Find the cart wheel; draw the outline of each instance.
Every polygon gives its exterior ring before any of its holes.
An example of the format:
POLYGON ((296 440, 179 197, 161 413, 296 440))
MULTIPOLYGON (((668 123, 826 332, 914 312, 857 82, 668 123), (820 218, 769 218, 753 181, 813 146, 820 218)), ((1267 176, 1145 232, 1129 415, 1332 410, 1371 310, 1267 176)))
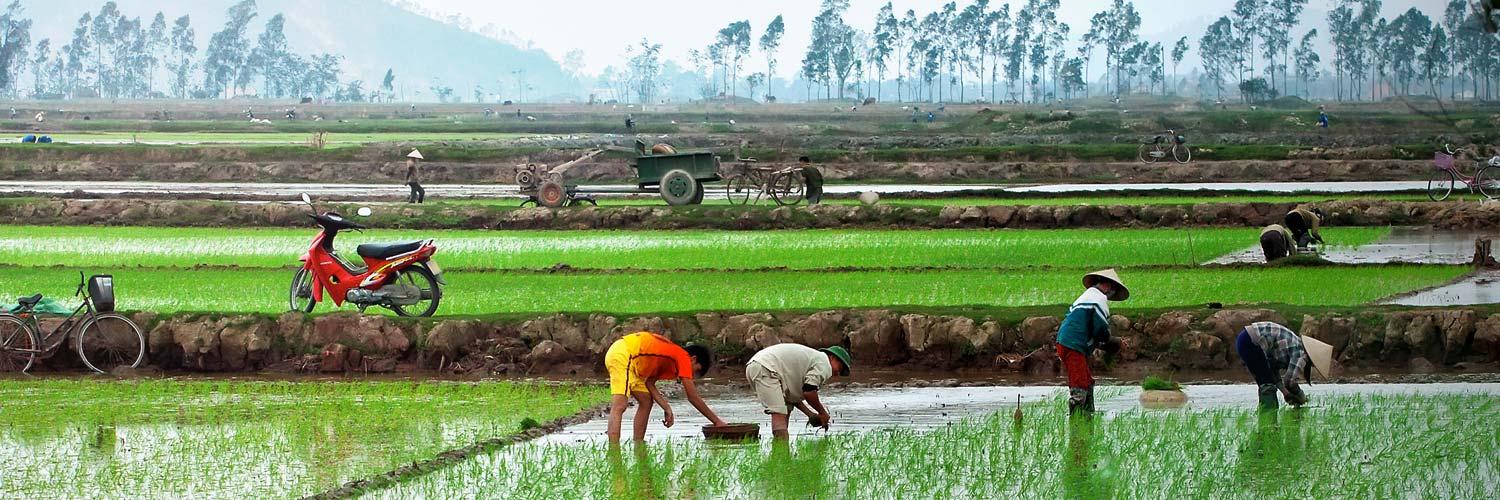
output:
POLYGON ((660 181, 659 191, 664 200, 671 206, 680 206, 690 204, 699 192, 699 183, 686 170, 674 169, 663 175, 660 181))
POLYGON ((529 170, 519 170, 515 176, 515 181, 517 185, 523 188, 530 188, 535 186, 536 176, 529 170))
POLYGON ((699 205, 703 202, 705 194, 705 188, 703 184, 699 183, 697 187, 696 192, 690 204, 695 205, 699 205))
POLYGON ((565 188, 558 182, 548 181, 541 184, 538 189, 536 197, 540 205, 550 208, 558 208, 564 206, 567 201, 567 196, 565 188))
POLYGON ((752 194, 752 189, 755 189, 750 178, 745 175, 738 174, 729 177, 726 183, 726 196, 730 205, 745 205, 749 204, 752 194))
POLYGON ((775 176, 771 181, 770 192, 772 199, 779 205, 798 205, 803 199, 806 192, 805 182, 801 171, 794 171, 784 174, 775 176))

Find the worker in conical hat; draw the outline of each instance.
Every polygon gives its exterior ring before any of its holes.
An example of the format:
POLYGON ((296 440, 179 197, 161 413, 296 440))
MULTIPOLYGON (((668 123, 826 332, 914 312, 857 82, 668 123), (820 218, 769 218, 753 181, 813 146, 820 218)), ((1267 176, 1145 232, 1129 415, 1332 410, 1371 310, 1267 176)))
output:
POLYGON ((1262 409, 1276 409, 1279 405, 1277 394, 1281 394, 1289 405, 1302 406, 1308 402, 1308 398, 1298 384, 1299 379, 1310 383, 1313 369, 1325 378, 1329 376, 1332 363, 1333 346, 1308 336, 1300 336, 1285 326, 1272 322, 1257 322, 1246 326, 1237 336, 1235 348, 1246 368, 1250 371, 1258 386, 1259 402, 1262 409))
POLYGON ((423 155, 417 149, 413 149, 407 156, 407 169, 405 179, 405 183, 410 187, 410 192, 408 203, 424 203, 425 199, 425 190, 420 183, 420 174, 419 161, 424 159, 423 155))
POLYGON ((1094 411, 1094 381, 1089 363, 1089 357, 1096 348, 1112 353, 1120 349, 1120 341, 1111 337, 1109 318, 1109 301, 1123 301, 1129 297, 1129 289, 1123 283, 1114 269, 1109 269, 1086 274, 1082 281, 1086 289, 1071 306, 1059 329, 1056 341, 1056 349, 1066 374, 1069 388, 1068 408, 1070 414, 1088 414, 1094 411))

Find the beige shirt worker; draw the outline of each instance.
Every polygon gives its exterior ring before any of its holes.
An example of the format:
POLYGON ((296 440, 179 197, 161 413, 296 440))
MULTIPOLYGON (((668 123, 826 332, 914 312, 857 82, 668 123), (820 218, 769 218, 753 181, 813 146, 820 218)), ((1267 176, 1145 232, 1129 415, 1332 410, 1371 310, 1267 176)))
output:
POLYGON ((827 354, 816 349, 795 343, 784 343, 767 347, 754 355, 747 364, 746 376, 755 392, 757 401, 763 405, 768 413, 788 414, 793 406, 803 401, 803 392, 821 386, 834 375, 827 354))

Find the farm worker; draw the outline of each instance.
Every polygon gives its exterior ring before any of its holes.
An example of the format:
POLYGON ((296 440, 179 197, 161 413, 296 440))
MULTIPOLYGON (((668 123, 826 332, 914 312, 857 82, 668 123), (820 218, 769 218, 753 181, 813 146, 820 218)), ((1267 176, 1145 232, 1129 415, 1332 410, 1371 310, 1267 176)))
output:
POLYGON ((420 176, 419 161, 424 159, 423 155, 417 150, 413 149, 407 156, 407 169, 405 178, 405 182, 410 188, 408 203, 424 203, 425 197, 425 190, 420 184, 420 176))
POLYGON ((1119 340, 1111 338, 1109 319, 1110 314, 1108 301, 1123 301, 1129 297, 1129 290, 1121 281, 1115 270, 1109 269, 1084 275, 1083 282, 1086 290, 1072 305, 1060 326, 1056 341, 1056 348, 1068 380, 1069 392, 1068 406, 1070 414, 1094 412, 1094 382, 1088 358, 1096 347, 1112 353, 1119 350, 1119 340))
POLYGON ((809 205, 820 204, 823 193, 823 177, 820 170, 811 164, 810 156, 800 156, 798 161, 804 177, 805 185, 805 195, 809 205))
POLYGON ((819 389, 836 374, 847 378, 851 364, 851 357, 848 351, 839 345, 820 350, 794 343, 783 343, 766 347, 755 354, 746 365, 746 378, 750 383, 757 400, 771 416, 773 437, 779 440, 787 440, 790 409, 794 407, 809 417, 820 427, 827 430, 831 422, 831 416, 819 399, 819 389))
POLYGON ((1262 408, 1273 409, 1278 406, 1277 392, 1281 393, 1291 406, 1305 405, 1309 400, 1298 385, 1299 377, 1311 383, 1311 370, 1315 367, 1322 376, 1327 377, 1331 366, 1333 348, 1329 345, 1309 336, 1299 336, 1285 326, 1272 322, 1257 322, 1249 325, 1240 331, 1235 342, 1235 348, 1245 366, 1252 374, 1258 386, 1259 402, 1262 408))
POLYGON ((1263 229, 1260 236, 1260 243, 1267 263, 1292 255, 1295 251, 1292 243, 1293 239, 1292 233, 1283 226, 1278 224, 1273 224, 1263 229))
POLYGON ((1317 127, 1326 129, 1329 128, 1329 119, 1324 105, 1319 105, 1318 110, 1319 110, 1319 114, 1317 122, 1317 127))
POLYGON ((1310 242, 1325 243, 1318 231, 1324 214, 1321 209, 1315 208, 1309 209, 1304 206, 1299 206, 1285 215, 1285 225, 1291 232, 1295 243, 1298 248, 1306 248, 1310 242))
POLYGON ((694 378, 703 376, 712 365, 712 352, 700 345, 680 346, 664 337, 650 332, 639 332, 622 337, 611 345, 605 356, 605 367, 609 374, 612 399, 607 432, 610 442, 615 443, 619 441, 623 415, 629 398, 634 398, 638 405, 634 420, 633 437, 634 441, 643 441, 653 402, 663 408, 665 415, 663 423, 667 428, 675 424, 675 414, 665 398, 657 389, 656 381, 678 379, 682 384, 688 402, 715 426, 726 425, 701 398, 694 384, 694 378))

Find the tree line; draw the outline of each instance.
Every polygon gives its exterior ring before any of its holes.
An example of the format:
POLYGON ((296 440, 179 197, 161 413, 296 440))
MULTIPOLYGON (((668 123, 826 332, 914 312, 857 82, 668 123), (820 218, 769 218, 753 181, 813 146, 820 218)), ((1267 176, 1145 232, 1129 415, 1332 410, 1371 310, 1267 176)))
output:
MULTIPOLYGON (((848 22, 849 0, 821 0, 819 12, 811 21, 811 37, 794 80, 809 99, 887 98, 887 84, 893 84, 896 100, 940 102, 1042 102, 1104 94, 1179 94, 1189 89, 1189 70, 1201 97, 1260 101, 1286 95, 1312 97, 1315 92, 1344 101, 1421 94, 1490 99, 1492 84, 1500 72, 1500 38, 1483 30, 1484 16, 1463 0, 1450 0, 1441 20, 1435 21, 1415 6, 1392 19, 1381 18, 1382 0, 1337 0, 1325 19, 1326 27, 1301 30, 1308 0, 1236 0, 1231 11, 1204 28, 1202 34, 1185 34, 1173 40, 1147 41, 1140 34, 1142 16, 1131 0, 1115 0, 1091 17, 1086 30, 1058 20, 1062 0, 1023 0, 1014 4, 977 0, 963 6, 951 1, 931 12, 896 11, 890 2, 880 8, 866 30, 848 22), (1196 49, 1201 65, 1187 69, 1180 65, 1196 49), (1105 74, 1088 75, 1095 58, 1103 57, 1105 74), (1325 54, 1320 36, 1334 49, 1325 54)), ((750 96, 776 78, 776 53, 785 24, 779 15, 764 30, 757 46, 749 21, 735 21, 720 29, 708 47, 689 51, 697 74, 706 76, 698 95, 704 98, 750 96), (742 65, 754 47, 767 59, 767 70, 741 76, 742 65)), ((639 78, 639 71, 612 73, 601 79, 639 78)))
POLYGON ((359 80, 341 83, 341 56, 327 53, 300 55, 291 50, 286 39, 286 19, 280 12, 266 19, 253 41, 250 37, 252 25, 259 15, 254 0, 242 0, 228 8, 224 25, 210 36, 206 46, 200 49, 192 20, 185 14, 168 23, 165 13, 159 11, 148 21, 122 13, 114 1, 106 1, 97 12, 83 12, 66 42, 43 38, 31 44, 31 23, 18 0, 13 0, 0 15, 0 93, 38 98, 138 98, 165 97, 207 99, 253 94, 263 97, 331 97, 341 101, 360 101, 391 96, 394 77, 389 71, 379 88, 367 90, 359 80))

